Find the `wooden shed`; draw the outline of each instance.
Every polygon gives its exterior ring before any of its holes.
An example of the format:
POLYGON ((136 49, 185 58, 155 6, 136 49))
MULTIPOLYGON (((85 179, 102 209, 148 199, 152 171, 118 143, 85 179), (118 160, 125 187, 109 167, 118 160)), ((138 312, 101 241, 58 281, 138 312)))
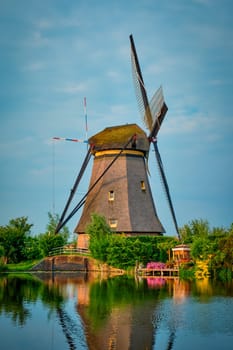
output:
POLYGON ((181 245, 178 245, 173 248, 172 249, 173 256, 173 260, 175 263, 175 264, 179 265, 183 263, 189 262, 191 259, 190 252, 190 248, 188 245, 184 244, 179 244, 181 245))

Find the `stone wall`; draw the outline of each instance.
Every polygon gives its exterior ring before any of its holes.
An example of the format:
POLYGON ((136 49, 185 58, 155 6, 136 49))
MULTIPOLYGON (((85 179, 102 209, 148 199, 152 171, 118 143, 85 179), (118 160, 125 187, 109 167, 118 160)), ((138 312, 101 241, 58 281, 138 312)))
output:
POLYGON ((44 259, 38 264, 32 268, 32 271, 87 271, 88 269, 88 260, 86 257, 82 257, 73 255, 60 255, 62 256, 58 256, 48 257, 44 259))
POLYGON ((112 273, 123 273, 123 270, 116 269, 111 267, 106 264, 102 264, 102 263, 90 257, 79 256, 75 255, 60 255, 58 256, 48 257, 44 259, 30 270, 35 271, 46 271, 44 272, 51 271, 55 272, 58 271, 68 271, 73 272, 78 271, 85 272, 92 271, 112 273))

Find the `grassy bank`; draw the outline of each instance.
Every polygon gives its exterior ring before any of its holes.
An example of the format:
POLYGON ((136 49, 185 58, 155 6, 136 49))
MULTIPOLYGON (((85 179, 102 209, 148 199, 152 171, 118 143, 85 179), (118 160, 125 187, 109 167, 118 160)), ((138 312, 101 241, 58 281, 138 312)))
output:
POLYGON ((40 261, 41 260, 29 260, 31 261, 27 261, 16 264, 12 264, 0 265, 0 272, 19 272, 29 271, 32 267, 40 261))

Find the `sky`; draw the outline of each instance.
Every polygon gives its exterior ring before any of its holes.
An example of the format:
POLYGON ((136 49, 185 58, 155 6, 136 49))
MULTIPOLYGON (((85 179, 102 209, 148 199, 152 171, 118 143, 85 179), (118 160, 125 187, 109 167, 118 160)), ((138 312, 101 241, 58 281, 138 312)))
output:
MULTIPOLYGON (((137 106, 131 70, 129 34, 133 35, 149 100, 158 87, 162 84, 168 111, 158 135, 158 144, 167 178, 179 227, 197 219, 207 220, 211 227, 229 227, 233 221, 233 112, 231 102, 233 98, 233 4, 231 0, 140 0, 97 1, 85 0, 0 0, 0 120, 1 126, 0 149, 0 225, 4 226, 12 219, 24 216, 28 217, 28 222, 33 224, 32 234, 44 233, 48 222, 48 213, 61 214, 87 151, 87 144, 62 141, 52 142, 53 136, 86 139, 85 113, 88 121, 88 138, 108 126, 135 123, 145 129, 137 106), (84 96, 87 102, 86 113, 84 109, 84 96)), ((150 181, 158 215, 168 235, 175 235, 175 230, 158 171, 154 154, 151 149, 149 159, 150 181)), ((71 204, 71 210, 87 191, 92 164, 91 162, 71 204)), ((66 224, 72 233, 81 214, 81 210, 66 224)))

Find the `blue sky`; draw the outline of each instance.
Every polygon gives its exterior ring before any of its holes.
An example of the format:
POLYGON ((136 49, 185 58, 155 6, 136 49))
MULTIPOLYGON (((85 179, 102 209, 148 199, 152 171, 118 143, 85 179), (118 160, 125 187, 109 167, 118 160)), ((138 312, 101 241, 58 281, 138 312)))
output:
MULTIPOLYGON (((1 200, 0 225, 6 225, 10 219, 28 215, 29 222, 34 224, 32 232, 36 234, 44 232, 48 221, 48 212, 61 214, 86 152, 86 144, 65 142, 52 143, 51 138, 55 136, 77 138, 85 138, 85 124, 83 98, 87 97, 88 137, 108 126, 135 123, 144 128, 138 109, 131 74, 129 35, 133 34, 149 98, 159 86, 163 86, 165 99, 169 109, 158 136, 158 144, 163 161, 178 221, 180 227, 194 219, 208 220, 211 226, 229 227, 233 220, 233 172, 232 168, 233 140, 232 136, 233 126, 232 96, 233 88, 233 5, 231 0, 152 0, 132 1, 36 0, 1 0, 0 5, 0 116, 1 120, 0 161, 1 172, 0 193, 1 200)), ((150 153, 150 179, 158 214, 168 234, 173 235, 175 231, 159 176, 153 152, 150 153)), ((86 191, 89 182, 90 166, 79 188, 74 200, 74 206, 86 191)), ((80 216, 80 212, 67 224, 72 232, 80 216)))

